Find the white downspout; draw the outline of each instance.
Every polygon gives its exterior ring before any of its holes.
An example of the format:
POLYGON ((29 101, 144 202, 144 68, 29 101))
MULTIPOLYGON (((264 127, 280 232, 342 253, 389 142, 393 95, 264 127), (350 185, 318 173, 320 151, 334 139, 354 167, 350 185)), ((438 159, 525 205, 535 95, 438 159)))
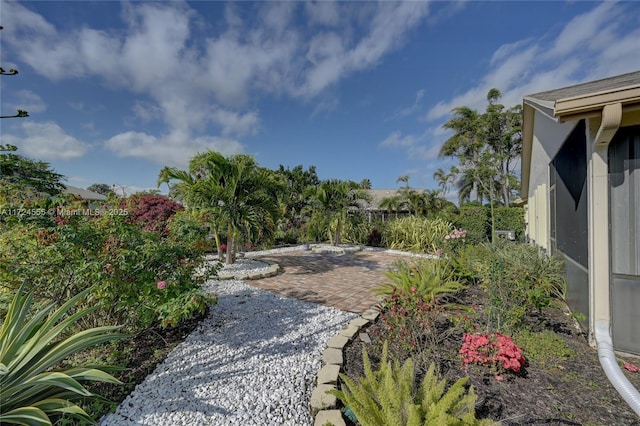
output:
MULTIPOLYGON (((631 408, 640 416, 640 393, 628 380, 617 363, 610 330, 610 272, 608 264, 609 251, 608 246, 608 231, 606 236, 598 234, 597 239, 606 237, 606 241, 599 241, 607 247, 607 253, 592 254, 594 261, 594 270, 590 273, 596 275, 592 278, 595 287, 592 292, 593 300, 593 317, 592 322, 600 363, 607 377, 614 387, 631 408), (607 284, 605 289, 599 286, 604 280, 607 284), (605 260, 601 257, 606 255, 605 260), (602 268, 606 264, 606 268, 602 268)), ((606 151, 610 142, 620 125, 622 117, 622 105, 618 103, 605 106, 602 111, 602 120, 594 140, 594 151, 592 156, 592 184, 591 188, 593 192, 589 195, 592 199, 592 216, 597 216, 598 219, 606 219, 603 223, 608 223, 608 195, 609 191, 608 182, 605 178, 607 173, 607 156, 606 151), (605 197, 604 203, 602 199, 595 200, 596 196, 605 197)), ((594 241, 592 248, 598 245, 602 248, 598 241, 594 241)))
POLYGON ((607 377, 617 391, 638 416, 640 416, 640 393, 626 377, 618 365, 616 360, 609 328, 609 323, 606 321, 596 321, 595 328, 595 336, 600 363, 607 377))

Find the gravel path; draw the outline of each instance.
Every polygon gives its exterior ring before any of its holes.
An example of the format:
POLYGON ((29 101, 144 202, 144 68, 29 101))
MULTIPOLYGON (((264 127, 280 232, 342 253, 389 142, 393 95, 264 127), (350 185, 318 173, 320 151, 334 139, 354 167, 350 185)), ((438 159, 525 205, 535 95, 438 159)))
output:
MULTIPOLYGON (((205 290, 219 294, 219 301, 209 315, 187 339, 173 351, 163 363, 121 403, 116 412, 104 417, 100 424, 104 426, 143 425, 291 425, 300 426, 313 424, 308 405, 316 374, 321 365, 321 353, 330 337, 336 334, 342 326, 357 315, 320 305, 286 298, 248 286, 242 281, 209 281, 205 290)), ((248 261, 244 267, 252 267, 248 261)))

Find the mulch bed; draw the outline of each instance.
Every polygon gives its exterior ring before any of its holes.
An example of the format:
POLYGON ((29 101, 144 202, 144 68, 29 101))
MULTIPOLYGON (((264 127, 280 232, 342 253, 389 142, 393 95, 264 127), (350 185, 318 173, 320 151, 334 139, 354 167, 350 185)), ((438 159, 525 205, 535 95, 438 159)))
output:
MULTIPOLYGON (((510 425, 640 425, 640 419, 622 399, 607 378, 599 363, 597 350, 589 345, 585 333, 580 330, 564 305, 558 302, 556 308, 545 308, 542 315, 531 315, 527 320, 534 331, 553 330, 575 355, 537 365, 533 362, 525 364, 525 368, 518 374, 502 374, 502 380, 497 380, 488 367, 475 366, 464 372, 461 357, 458 353, 462 342, 462 333, 454 333, 436 348, 431 348, 441 376, 447 378, 450 383, 461 377, 467 376, 477 395, 476 414, 478 418, 488 418, 510 425)), ((365 343, 358 337, 346 346, 344 352, 344 373, 354 379, 364 375, 362 361, 362 348, 366 347, 374 369, 379 367, 379 350, 375 349, 376 339, 382 332, 382 326, 379 319, 365 331, 373 338, 373 343, 365 343)), ((640 372, 630 372, 623 369, 624 373, 634 386, 640 389, 640 372)), ((633 357, 617 358, 640 366, 640 359, 633 357)), ((420 382, 425 373, 424 368, 417 370, 416 383, 420 382)))

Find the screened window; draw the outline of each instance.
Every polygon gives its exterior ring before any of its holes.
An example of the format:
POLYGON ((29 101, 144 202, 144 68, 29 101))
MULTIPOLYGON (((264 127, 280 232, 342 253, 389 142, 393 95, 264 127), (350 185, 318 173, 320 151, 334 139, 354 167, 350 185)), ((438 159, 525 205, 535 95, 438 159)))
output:
POLYGON ((611 231, 612 273, 617 274, 640 276, 640 212, 640 126, 620 128, 609 147, 610 214, 611 231))

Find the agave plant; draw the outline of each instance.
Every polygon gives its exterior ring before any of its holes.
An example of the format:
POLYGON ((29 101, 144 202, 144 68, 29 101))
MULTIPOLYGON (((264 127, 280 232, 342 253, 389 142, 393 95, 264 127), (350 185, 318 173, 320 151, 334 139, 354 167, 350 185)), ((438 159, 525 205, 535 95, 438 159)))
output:
POLYGON ((86 296, 90 289, 81 292, 54 311, 51 305, 37 312, 29 319, 29 312, 34 296, 30 293, 23 294, 24 286, 22 286, 12 301, 0 330, 0 424, 51 425, 53 417, 68 416, 95 423, 74 401, 94 396, 80 382, 92 381, 114 383, 122 383, 105 371, 106 367, 76 367, 64 369, 52 369, 62 360, 73 354, 97 344, 125 337, 125 334, 114 333, 118 327, 105 326, 88 329, 67 337, 63 335, 77 321, 95 309, 91 308, 72 313, 68 311, 86 296))

